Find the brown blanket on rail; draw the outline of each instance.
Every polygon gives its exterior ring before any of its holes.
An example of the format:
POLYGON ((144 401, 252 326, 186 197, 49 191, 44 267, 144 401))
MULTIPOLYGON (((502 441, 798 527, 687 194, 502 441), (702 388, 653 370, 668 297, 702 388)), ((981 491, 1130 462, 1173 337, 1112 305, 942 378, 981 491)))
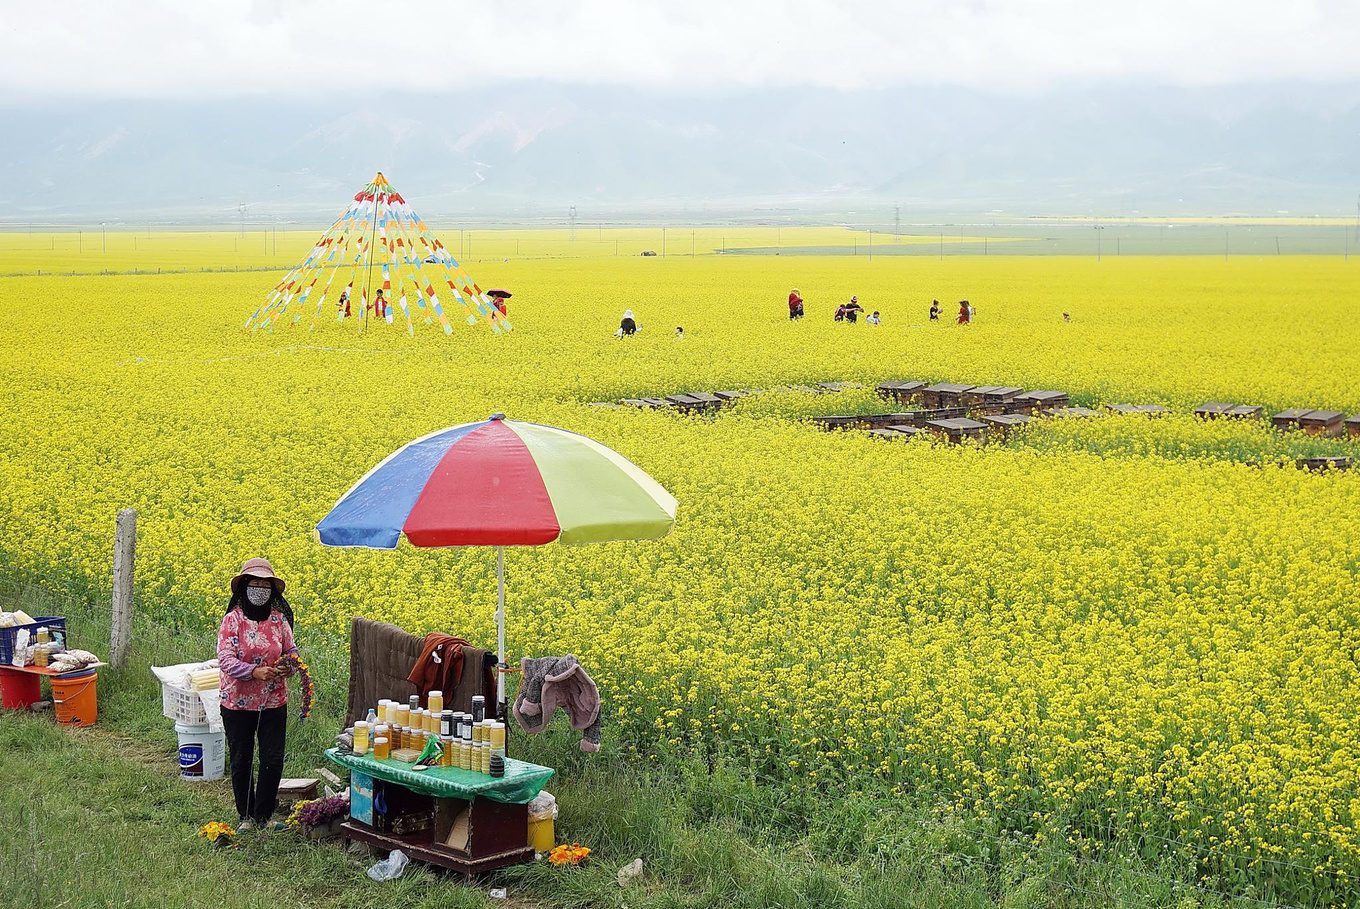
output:
MULTIPOLYGON (((421 653, 425 638, 407 633, 395 625, 357 617, 352 620, 350 674, 346 726, 361 718, 382 698, 406 700, 410 695, 420 693, 408 679, 421 653)), ((475 695, 486 696, 489 708, 495 696, 494 676, 488 667, 494 667, 496 655, 466 644, 462 649, 465 666, 484 667, 483 671, 464 671, 460 683, 445 694, 446 709, 464 712, 471 712, 471 698, 475 695)))

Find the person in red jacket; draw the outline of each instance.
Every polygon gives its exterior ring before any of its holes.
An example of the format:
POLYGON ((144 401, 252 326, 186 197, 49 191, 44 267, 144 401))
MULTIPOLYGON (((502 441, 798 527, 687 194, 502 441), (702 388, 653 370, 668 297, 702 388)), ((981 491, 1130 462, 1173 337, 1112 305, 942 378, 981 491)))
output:
POLYGON ((797 288, 793 288, 789 294, 788 300, 790 320, 802 318, 804 314, 804 309, 803 300, 797 288))

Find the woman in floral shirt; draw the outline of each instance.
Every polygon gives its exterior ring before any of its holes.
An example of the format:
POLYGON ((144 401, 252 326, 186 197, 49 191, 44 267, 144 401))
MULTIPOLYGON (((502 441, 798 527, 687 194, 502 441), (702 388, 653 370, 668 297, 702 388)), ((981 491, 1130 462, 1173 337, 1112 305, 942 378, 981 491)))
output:
MULTIPOLYGON (((218 643, 222 721, 228 745, 233 790, 242 830, 268 824, 277 806, 277 792, 284 765, 288 672, 275 665, 283 655, 297 653, 292 634, 292 611, 282 596, 285 585, 265 558, 248 559, 231 583, 232 596, 219 630, 218 643), (258 742, 259 770, 254 774, 254 756, 258 742)), ((275 830, 285 826, 276 822, 275 830)))

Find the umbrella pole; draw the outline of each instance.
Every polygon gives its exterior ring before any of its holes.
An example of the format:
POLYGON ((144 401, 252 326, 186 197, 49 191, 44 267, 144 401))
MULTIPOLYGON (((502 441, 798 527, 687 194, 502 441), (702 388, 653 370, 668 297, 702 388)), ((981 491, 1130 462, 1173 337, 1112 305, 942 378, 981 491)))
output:
POLYGON ((497 684, 497 701, 498 715, 503 718, 506 716, 505 680, 506 656, 505 631, 504 546, 498 546, 497 557, 498 603, 496 616, 497 620, 497 645, 498 649, 497 684))

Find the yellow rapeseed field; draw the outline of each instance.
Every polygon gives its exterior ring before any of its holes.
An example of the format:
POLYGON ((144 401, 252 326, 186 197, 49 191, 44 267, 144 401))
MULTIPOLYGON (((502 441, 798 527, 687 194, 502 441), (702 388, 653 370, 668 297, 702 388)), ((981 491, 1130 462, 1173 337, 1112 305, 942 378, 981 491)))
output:
POLYGON ((1360 699, 1360 473, 1309 473, 1274 463, 1301 452, 1360 453, 1360 444, 1283 438, 1264 426, 1198 422, 1184 414, 1206 399, 1360 411, 1360 266, 1324 259, 1168 259, 687 257, 487 258, 464 263, 483 286, 509 286, 514 333, 369 330, 330 322, 314 331, 243 334, 239 327, 278 277, 264 273, 0 278, 1 556, 15 569, 105 581, 116 509, 137 506, 142 608, 211 626, 223 604, 224 583, 245 557, 264 553, 290 581, 304 646, 329 647, 354 613, 493 641, 494 560, 487 551, 331 551, 312 541, 311 528, 345 488, 396 446, 431 430, 501 412, 598 437, 653 475, 681 501, 676 530, 658 543, 520 549, 506 554, 512 655, 576 653, 602 687, 610 745, 663 762, 670 753, 702 753, 793 791, 855 791, 871 799, 935 788, 960 812, 989 817, 1041 845, 1061 829, 1081 853, 1122 847, 1191 864, 1207 885, 1346 902, 1360 870, 1360 748, 1353 707, 1360 699), (591 405, 631 394, 907 378, 1064 389, 1085 404, 1162 402, 1181 414, 1040 425, 1005 447, 886 443, 855 433, 821 433, 796 417, 875 407, 869 391, 820 396, 774 390, 711 418, 591 405), (883 326, 833 324, 830 310, 854 292, 883 326), (611 337, 623 308, 635 309, 644 330, 625 342, 611 337), (790 324, 784 298, 792 285, 808 300, 806 320, 790 324), (952 324, 960 297, 977 306, 976 325, 952 324), (932 297, 945 303, 946 322, 926 322, 932 297))

